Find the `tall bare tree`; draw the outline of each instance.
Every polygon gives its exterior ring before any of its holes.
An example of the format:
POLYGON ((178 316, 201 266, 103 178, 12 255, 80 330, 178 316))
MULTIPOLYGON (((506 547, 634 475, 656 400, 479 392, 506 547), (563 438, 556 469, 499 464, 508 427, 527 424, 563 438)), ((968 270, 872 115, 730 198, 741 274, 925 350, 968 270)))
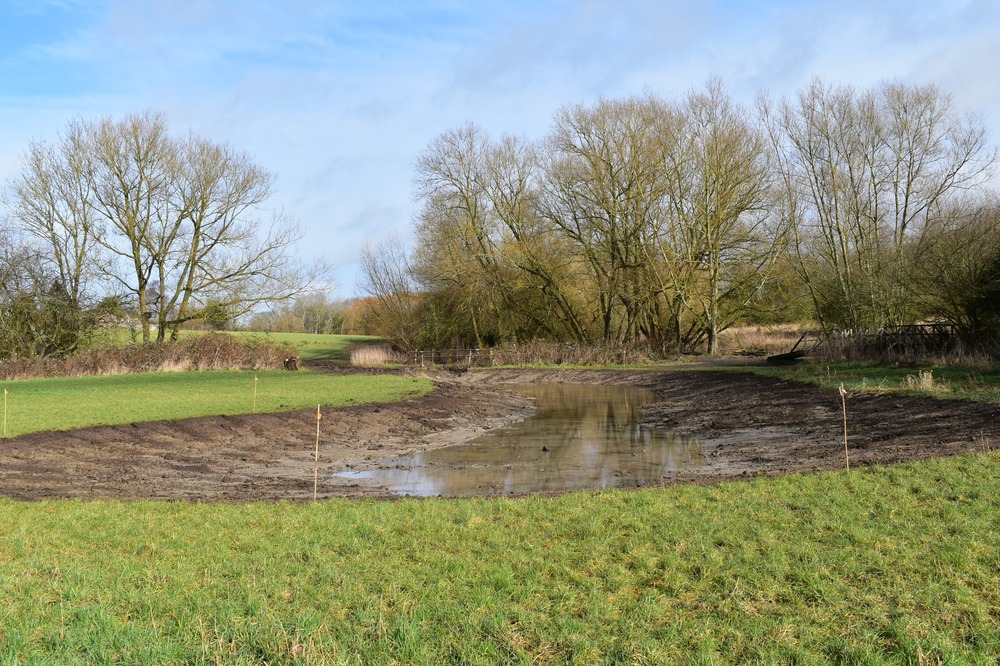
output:
POLYGON ((666 186, 662 155, 663 145, 659 140, 663 117, 659 101, 651 97, 620 100, 603 100, 592 107, 567 106, 557 114, 554 129, 545 143, 548 156, 544 197, 541 204, 541 215, 574 247, 586 272, 579 277, 592 283, 597 303, 596 312, 601 339, 611 344, 638 339, 649 296, 641 276, 645 255, 644 241, 658 220, 666 186))
POLYGON ((293 246, 300 236, 289 220, 262 210, 273 184, 273 177, 237 150, 193 136, 181 141, 169 135, 165 116, 154 113, 133 114, 121 120, 75 121, 58 145, 34 144, 26 156, 24 173, 14 183, 8 205, 14 219, 50 248, 70 294, 77 300, 87 275, 102 275, 112 292, 128 295, 143 322, 143 339, 175 337, 182 323, 222 309, 236 317, 262 303, 291 298, 323 275, 323 270, 307 271, 295 259, 293 246))
POLYGON ((54 146, 41 142, 32 143, 21 159, 22 174, 11 182, 3 201, 12 217, 22 229, 37 240, 47 251, 39 254, 39 260, 53 265, 56 276, 72 302, 79 304, 88 287, 88 281, 94 278, 93 248, 99 228, 92 190, 93 155, 87 146, 86 128, 80 121, 70 123, 60 143, 54 146))
POLYGON ((936 231, 949 196, 983 184, 997 155, 988 147, 986 130, 980 119, 959 116, 954 110, 951 98, 932 86, 908 86, 890 82, 862 92, 846 86, 829 86, 818 80, 800 92, 794 101, 785 100, 776 108, 767 103, 761 104, 778 154, 784 183, 786 216, 794 218, 800 271, 812 291, 821 320, 853 327, 905 323, 915 315, 907 284, 912 278, 911 248, 922 246, 936 231))
POLYGON ((696 314, 712 355, 718 352, 718 333, 743 315, 769 274, 769 270, 781 247, 783 232, 770 213, 771 193, 769 149, 764 136, 747 111, 734 104, 718 81, 710 81, 703 92, 692 92, 682 106, 683 122, 680 132, 682 138, 666 154, 671 178, 667 202, 667 216, 671 229, 667 237, 672 260, 665 263, 666 270, 677 274, 675 291, 696 314))
POLYGON ((511 136, 494 142, 485 131, 471 124, 457 130, 446 132, 433 141, 418 161, 416 191, 422 205, 414 228, 417 242, 413 257, 414 272, 423 289, 426 308, 435 308, 436 320, 448 319, 454 327, 435 326, 442 337, 429 343, 440 344, 464 337, 462 331, 472 329, 470 343, 481 345, 485 339, 530 335, 540 332, 569 331, 574 337, 582 332, 572 302, 566 297, 564 271, 552 250, 555 243, 537 216, 538 182, 538 160, 533 147, 511 136), (555 309, 561 316, 553 317, 550 310, 555 309))

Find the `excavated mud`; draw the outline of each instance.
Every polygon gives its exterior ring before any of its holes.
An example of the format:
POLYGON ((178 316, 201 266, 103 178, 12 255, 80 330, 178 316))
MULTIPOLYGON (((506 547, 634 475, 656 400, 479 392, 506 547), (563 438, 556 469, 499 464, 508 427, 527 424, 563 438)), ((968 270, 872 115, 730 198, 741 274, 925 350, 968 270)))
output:
MULTIPOLYGON (((499 370, 432 376, 438 388, 428 396, 398 403, 325 409, 320 446, 318 497, 390 497, 388 488, 336 476, 342 470, 376 470, 398 455, 467 442, 487 430, 521 420, 533 412, 532 400, 507 385, 535 383, 610 384, 648 388, 657 401, 644 407, 643 425, 698 438, 706 463, 665 472, 655 485, 719 480, 844 468, 842 409, 837 392, 780 380, 732 372, 594 371, 499 370)), ((294 413, 205 418, 31 434, 0 441, 0 496, 18 499, 69 498, 159 499, 197 501, 303 501, 313 499, 315 409, 294 413)), ((996 447, 1000 440, 1000 407, 954 401, 862 394, 848 396, 850 460, 852 465, 891 464, 996 447)))

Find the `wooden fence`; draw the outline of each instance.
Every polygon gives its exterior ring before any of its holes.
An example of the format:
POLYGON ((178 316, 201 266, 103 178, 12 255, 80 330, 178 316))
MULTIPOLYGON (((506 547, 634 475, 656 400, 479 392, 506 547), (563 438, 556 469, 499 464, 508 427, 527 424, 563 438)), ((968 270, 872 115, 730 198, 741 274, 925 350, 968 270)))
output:
POLYGON ((431 366, 470 367, 476 365, 489 364, 490 350, 477 349, 449 349, 423 350, 411 353, 409 358, 410 364, 424 368, 431 366))
POLYGON ((810 331, 804 333, 789 352, 773 358, 799 358, 810 354, 823 353, 833 356, 849 356, 853 353, 937 353, 952 350, 959 338, 959 326, 949 323, 933 323, 891 327, 810 331))

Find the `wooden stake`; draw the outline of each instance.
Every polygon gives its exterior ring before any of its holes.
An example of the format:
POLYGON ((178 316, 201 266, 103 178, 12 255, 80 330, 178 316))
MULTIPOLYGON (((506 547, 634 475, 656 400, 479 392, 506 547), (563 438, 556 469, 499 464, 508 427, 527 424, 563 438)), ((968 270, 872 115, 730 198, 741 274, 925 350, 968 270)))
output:
POLYGON ((7 425, 7 402, 8 390, 5 386, 4 391, 4 405, 3 428, 3 437, 6 438, 8 430, 7 425))
POLYGON ((253 402, 252 413, 255 414, 256 412, 256 407, 257 389, 258 379, 257 375, 254 376, 253 391, 253 402))
POLYGON ((322 415, 320 409, 320 405, 317 405, 316 418, 316 440, 314 456, 314 503, 317 499, 318 477, 318 453, 320 434, 320 423, 322 419, 322 415))
POLYGON ((839 389, 839 393, 842 400, 843 424, 846 468, 849 472, 848 438, 846 403, 846 397, 847 393, 843 383, 841 383, 839 389))

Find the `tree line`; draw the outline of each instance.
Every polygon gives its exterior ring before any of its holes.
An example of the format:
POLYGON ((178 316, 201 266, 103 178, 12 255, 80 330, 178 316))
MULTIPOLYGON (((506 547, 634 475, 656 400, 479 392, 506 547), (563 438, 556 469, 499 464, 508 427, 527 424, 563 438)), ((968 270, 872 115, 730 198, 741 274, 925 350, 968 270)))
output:
POLYGON ((33 142, 22 156, 21 174, 9 182, 4 193, 4 226, 0 238, 0 356, 71 353, 102 317, 133 322, 143 341, 175 339, 182 325, 196 320, 218 327, 267 303, 284 301, 301 293, 324 272, 321 267, 307 269, 294 258, 299 232, 290 220, 265 208, 275 177, 255 164, 247 154, 192 134, 181 137, 171 135, 163 114, 142 113, 120 119, 73 120, 56 142, 33 142))
POLYGON ((997 155, 981 119, 957 112, 950 97, 935 87, 887 83, 865 90, 815 81, 792 97, 775 101, 762 94, 753 109, 735 103, 720 82, 713 81, 675 101, 652 94, 566 106, 556 113, 551 131, 538 141, 505 135, 497 139, 473 123, 445 132, 432 141, 416 162, 415 192, 419 205, 409 252, 398 238, 364 248, 361 259, 364 290, 373 298, 370 322, 404 348, 494 344, 542 339, 613 345, 642 344, 658 349, 717 349, 719 332, 737 323, 797 319, 817 320, 823 327, 876 327, 947 318, 977 336, 994 329, 1000 318, 1000 210, 988 186, 997 155))

